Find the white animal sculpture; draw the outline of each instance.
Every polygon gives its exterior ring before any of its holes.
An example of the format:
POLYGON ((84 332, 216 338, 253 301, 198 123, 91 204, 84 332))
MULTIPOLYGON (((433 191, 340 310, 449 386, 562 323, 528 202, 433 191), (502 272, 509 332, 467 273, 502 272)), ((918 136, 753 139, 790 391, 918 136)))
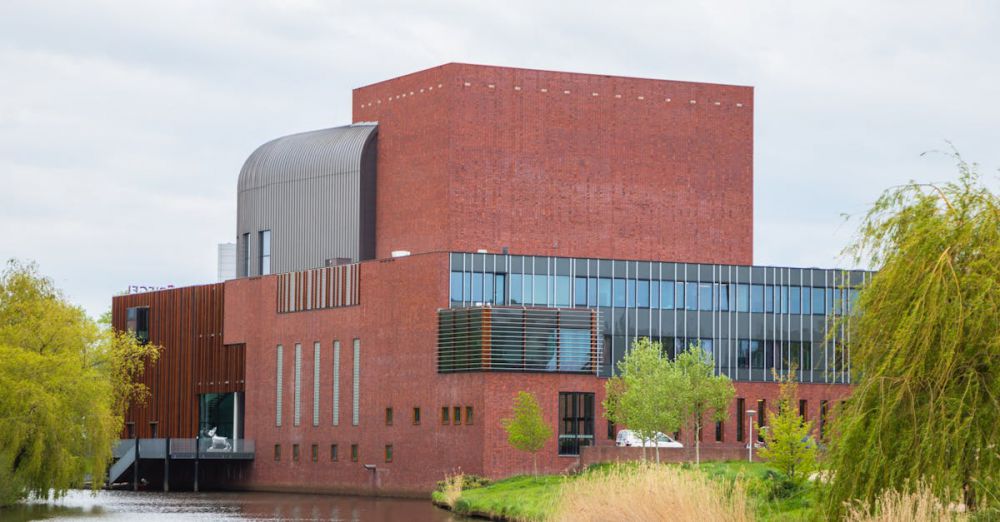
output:
POLYGON ((216 436, 217 427, 214 427, 206 432, 210 438, 211 436, 211 446, 207 451, 230 451, 233 447, 226 437, 216 436))

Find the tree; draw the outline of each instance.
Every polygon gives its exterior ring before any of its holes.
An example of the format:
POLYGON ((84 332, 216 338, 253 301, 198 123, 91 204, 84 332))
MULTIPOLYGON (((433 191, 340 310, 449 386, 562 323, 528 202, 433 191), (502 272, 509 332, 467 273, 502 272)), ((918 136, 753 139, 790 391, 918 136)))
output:
MULTIPOLYGON (((654 440, 657 433, 677 431, 681 423, 682 415, 681 396, 675 391, 683 387, 679 373, 673 371, 669 361, 662 355, 662 344, 641 338, 633 342, 632 347, 618 364, 619 375, 606 381, 606 398, 604 404, 607 418, 617 424, 625 425, 642 440, 654 440)), ((655 450, 659 462, 659 446, 655 450)), ((643 445, 643 460, 647 453, 643 445)))
POLYGON ((880 493, 888 489, 907 490, 925 479, 937 495, 960 494, 970 510, 1000 507, 1000 429, 1000 280, 1000 200, 981 183, 975 167, 955 155, 960 173, 957 181, 936 185, 912 183, 885 191, 862 220, 857 240, 845 251, 857 261, 879 269, 861 293, 847 320, 852 343, 850 359, 855 388, 832 422, 830 463, 834 471, 825 501, 828 518, 839 519, 847 502, 857 500, 870 508, 880 493))
POLYGON ((552 429, 544 422, 540 407, 534 395, 528 392, 520 391, 516 396, 514 402, 513 417, 502 419, 501 423, 508 435, 508 442, 515 448, 521 451, 531 452, 533 461, 533 473, 537 475, 537 453, 553 435, 552 429))
POLYGON ((112 448, 122 429, 125 409, 130 401, 143 398, 145 388, 135 383, 147 360, 155 361, 158 351, 152 346, 139 344, 133 337, 101 328, 79 308, 68 303, 50 280, 38 275, 36 267, 11 261, 0 277, 0 505, 13 503, 29 495, 47 497, 51 489, 58 496, 81 484, 85 476, 91 475, 95 489, 99 487, 111 457, 112 448))
POLYGON ((777 411, 771 410, 768 414, 770 424, 764 434, 765 447, 760 450, 760 456, 794 482, 799 483, 808 477, 810 473, 816 469, 817 459, 817 445, 812 436, 812 423, 804 420, 797 408, 798 397, 795 368, 793 364, 786 376, 782 377, 772 370, 775 380, 779 382, 780 392, 777 411))
POLYGON ((735 390, 729 378, 724 375, 715 375, 712 354, 704 350, 699 345, 692 345, 678 356, 673 364, 681 378, 665 381, 667 395, 682 397, 682 418, 688 419, 693 427, 696 453, 696 464, 700 464, 700 441, 705 416, 709 414, 714 422, 723 422, 728 416, 728 408, 735 395, 735 390))

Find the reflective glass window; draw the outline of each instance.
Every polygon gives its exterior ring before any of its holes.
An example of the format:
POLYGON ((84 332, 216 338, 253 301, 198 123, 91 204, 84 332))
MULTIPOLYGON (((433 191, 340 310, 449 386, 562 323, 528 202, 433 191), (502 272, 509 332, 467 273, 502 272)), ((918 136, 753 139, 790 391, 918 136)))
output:
POLYGON ((588 279, 587 292, 587 306, 593 307, 598 305, 598 282, 597 278, 592 277, 588 279))
POLYGON ((472 273, 472 288, 471 301, 475 303, 481 303, 483 300, 483 273, 472 273))
POLYGON ((749 340, 741 339, 738 343, 737 361, 738 367, 743 368, 749 368, 750 362, 749 340))
POLYGON ((626 307, 626 289, 625 280, 620 278, 615 278, 614 280, 613 299, 615 307, 626 307))
POLYGON ((684 283, 679 281, 674 284, 675 296, 674 302, 677 309, 684 309, 685 305, 685 287, 684 283))
POLYGON ((650 281, 641 280, 636 282, 636 306, 640 308, 649 308, 650 304, 650 281))
POLYGON ((780 295, 780 313, 788 313, 788 305, 789 301, 788 296, 788 286, 781 286, 780 289, 781 290, 780 295))
POLYGON ((729 289, 730 285, 726 284, 720 284, 718 293, 718 309, 721 311, 729 311, 729 289))
POLYGON ((456 271, 452 271, 450 275, 450 298, 453 303, 460 303, 462 300, 462 272, 456 271))
POLYGON ((649 283, 650 289, 650 296, 649 300, 651 308, 659 308, 660 302, 660 282, 656 281, 653 281, 649 283))
POLYGON ((756 285, 751 285, 751 312, 760 313, 764 311, 763 286, 754 284, 756 285))
POLYGON ((810 308, 812 291, 813 289, 809 287, 801 287, 801 314, 810 314, 810 308))
POLYGON ((570 276, 555 276, 555 305, 559 307, 566 307, 570 305, 570 276))
POLYGON ((583 277, 575 277, 574 294, 574 305, 582 307, 587 305, 587 278, 583 277))
POLYGON ((598 298, 599 306, 606 307, 610 307, 612 303, 612 283, 610 278, 599 278, 599 287, 598 298))
POLYGON ((636 306, 636 281, 632 279, 628 279, 626 282, 626 306, 630 308, 636 306))
POLYGON ((833 307, 833 289, 829 289, 826 293, 826 309, 830 311, 833 307))
POLYGON ((500 304, 507 304, 506 299, 506 274, 495 274, 495 303, 500 304))
POLYGON ((775 311, 774 302, 774 286, 770 285, 767 285, 764 290, 764 311, 767 313, 771 313, 775 311))
POLYGON ((484 288, 483 290, 484 300, 487 303, 493 303, 495 295, 494 290, 494 273, 486 273, 483 278, 484 288))
POLYGON ((814 288, 812 298, 812 313, 820 315, 825 314, 825 294, 827 289, 823 288, 814 288))
POLYGON ((699 309, 703 311, 711 311, 713 308, 713 285, 710 283, 701 283, 699 286, 699 309))
POLYGON ((749 285, 745 284, 737 284, 737 305, 736 312, 748 312, 750 308, 750 304, 749 285))
POLYGON ((685 283, 686 303, 685 309, 689 310, 698 310, 698 296, 697 283, 685 283))
POLYGON ((674 283, 671 281, 660 281, 660 308, 670 310, 674 308, 674 283))
POLYGON ((750 340, 751 366, 754 369, 765 369, 765 356, 762 342, 758 340, 750 340))
POLYGON ((524 300, 522 298, 522 274, 511 274, 510 304, 524 304, 524 300))
POLYGON ((271 251, 271 231, 269 230, 259 231, 260 257, 260 275, 267 275, 271 273, 270 263, 271 251))
POLYGON ((548 306, 548 277, 545 275, 539 275, 535 274, 533 278, 534 283, 533 286, 533 303, 538 306, 548 306))
POLYGON ((794 286, 789 288, 789 310, 791 314, 800 314, 800 287, 794 286))

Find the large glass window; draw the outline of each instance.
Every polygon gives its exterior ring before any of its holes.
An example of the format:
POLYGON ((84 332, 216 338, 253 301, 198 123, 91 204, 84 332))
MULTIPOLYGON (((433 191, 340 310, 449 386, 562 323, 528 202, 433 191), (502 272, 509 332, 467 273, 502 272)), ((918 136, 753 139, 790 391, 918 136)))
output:
POLYGON ((494 273, 485 273, 483 279, 484 288, 483 291, 484 301, 487 303, 494 303, 494 273))
POLYGON ((657 281, 653 281, 649 283, 650 291, 650 296, 649 300, 651 308, 659 308, 660 302, 660 283, 657 281))
POLYGON ((636 282, 636 306, 640 308, 649 308, 650 304, 650 281, 641 280, 636 282))
POLYGON ((615 307, 626 307, 626 287, 625 280, 620 278, 615 278, 614 280, 613 298, 615 307))
POLYGON ((576 277, 574 287, 574 306, 583 307, 587 306, 587 277, 576 277))
POLYGON ((788 306, 789 302, 788 293, 788 287, 782 285, 780 295, 780 313, 788 313, 788 306))
POLYGON ((730 285, 726 284, 720 284, 718 293, 718 309, 721 311, 729 311, 729 298, 730 290, 729 292, 730 285))
POLYGON ((570 306, 570 280, 569 276, 555 276, 555 305, 558 307, 566 307, 570 306))
POLYGON ((811 294, 811 287, 801 287, 801 314, 810 314, 811 294))
POLYGON ((511 274, 511 279, 510 300, 511 304, 525 304, 525 303, 522 297, 522 274, 511 274))
POLYGON ((626 282, 626 306, 631 308, 636 306, 636 281, 632 279, 628 279, 626 282))
POLYGON ((686 303, 685 310, 698 310, 698 294, 697 283, 685 283, 686 303))
POLYGON ((764 310, 763 285, 751 285, 751 303, 750 311, 756 313, 762 313, 764 310))
POLYGON ((750 340, 750 347, 751 367, 755 369, 765 369, 765 356, 762 341, 756 340, 750 340))
POLYGON ((559 392, 559 455, 580 455, 580 447, 592 445, 594 438, 594 394, 579 392, 559 392))
POLYGON ((597 278, 592 277, 588 279, 587 290, 587 306, 594 307, 598 305, 598 282, 597 278))
POLYGON ((737 363, 739 368, 749 368, 750 364, 750 349, 749 340, 741 339, 738 343, 737 363))
POLYGON ((243 259, 245 270, 245 276, 251 276, 251 267, 250 244, 250 233, 245 233, 242 235, 243 239, 243 259))
POLYGON ((559 328, 559 345, 558 370, 564 372, 578 372, 587 370, 591 362, 591 337, 589 329, 575 328, 559 328))
POLYGON ((764 291, 764 311, 767 313, 771 313, 775 311, 774 302, 774 287, 771 285, 766 285, 764 291))
POLYGON ((676 309, 680 310, 685 308, 685 287, 684 283, 679 281, 674 284, 675 295, 674 302, 676 309))
POLYGON ((126 330, 132 333, 141 345, 148 343, 149 337, 149 327, 148 323, 149 307, 132 307, 127 309, 127 317, 126 330))
POLYGON ((750 306, 749 285, 745 284, 737 284, 737 312, 747 312, 750 310, 750 306))
POLYGON ((471 301, 474 303, 483 303, 483 273, 473 273, 472 278, 471 301))
POLYGON ((270 257, 271 257, 271 230, 264 230, 259 232, 260 258, 260 275, 266 275, 271 273, 270 257))
POLYGON ((800 314, 800 287, 794 286, 789 288, 789 312, 792 314, 800 314))
POLYGON ((674 308, 674 283, 671 281, 662 281, 660 284, 660 309, 670 310, 674 308))
POLYGON ((536 274, 533 278, 534 283, 533 286, 533 303, 537 306, 548 306, 548 283, 546 275, 540 275, 536 274))
POLYGON ((462 288, 462 272, 456 271, 452 271, 450 275, 450 300, 454 303, 459 303, 463 301, 462 288))
POLYGON ((825 313, 824 305, 826 301, 825 296, 825 288, 813 288, 812 305, 812 313, 821 315, 825 313))
POLYGON ((713 285, 710 283, 701 283, 699 286, 699 309, 703 311, 711 311, 713 308, 713 285))
POLYGON ((495 303, 500 304, 506 304, 506 274, 495 274, 494 283, 495 281, 495 303))
POLYGON ((598 295, 599 306, 604 307, 610 307, 612 303, 612 286, 611 279, 607 278, 600 278, 599 281, 599 297, 598 295))

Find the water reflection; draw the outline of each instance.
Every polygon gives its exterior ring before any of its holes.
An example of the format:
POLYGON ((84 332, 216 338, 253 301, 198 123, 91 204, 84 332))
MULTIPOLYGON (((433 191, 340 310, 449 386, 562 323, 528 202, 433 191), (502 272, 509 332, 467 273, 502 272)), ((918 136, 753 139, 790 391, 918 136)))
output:
POLYGON ((18 522, 36 520, 139 520, 153 522, 164 520, 326 520, 360 522, 376 522, 401 520, 417 522, 433 522, 456 521, 463 519, 432 506, 429 501, 404 499, 269 493, 169 493, 102 491, 93 496, 90 492, 73 491, 66 497, 57 501, 26 503, 10 509, 0 510, 0 520, 18 522))

